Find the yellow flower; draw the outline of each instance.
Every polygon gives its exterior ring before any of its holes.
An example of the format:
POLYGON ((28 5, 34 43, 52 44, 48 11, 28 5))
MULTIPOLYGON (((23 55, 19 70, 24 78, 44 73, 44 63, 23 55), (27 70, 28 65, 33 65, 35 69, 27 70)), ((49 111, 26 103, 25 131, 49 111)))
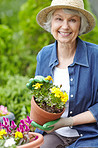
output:
POLYGON ((6 129, 1 129, 0 134, 0 139, 3 139, 3 135, 7 134, 8 133, 4 130, 6 129))
POLYGON ((62 93, 61 100, 64 104, 67 102, 68 98, 68 96, 66 92, 63 94, 62 93))
POLYGON ((55 93, 60 91, 60 89, 55 87, 52 87, 51 89, 51 93, 55 93))
POLYGON ((51 87, 51 93, 54 93, 54 96, 62 99, 60 100, 65 104, 67 102, 68 98, 68 96, 66 92, 63 93, 60 89, 60 88, 53 87, 52 89, 51 87))
POLYGON ((54 96, 60 98, 61 97, 61 93, 60 88, 53 87, 51 90, 51 93, 54 93, 54 96))
POLYGON ((15 134, 15 138, 20 137, 18 138, 23 138, 23 134, 22 133, 17 131, 15 134))
POLYGON ((53 83, 53 80, 51 76, 48 76, 44 79, 47 80, 51 81, 51 79, 53 83))
POLYGON ((33 89, 39 89, 41 86, 42 85, 44 84, 37 83, 34 85, 32 86, 36 88, 33 89))

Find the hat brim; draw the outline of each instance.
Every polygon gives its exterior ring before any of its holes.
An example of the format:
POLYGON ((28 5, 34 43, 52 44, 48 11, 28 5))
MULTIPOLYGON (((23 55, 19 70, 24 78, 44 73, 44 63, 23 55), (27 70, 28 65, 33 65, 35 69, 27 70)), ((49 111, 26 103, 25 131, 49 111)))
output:
POLYGON ((96 23, 95 22, 94 16, 89 12, 87 10, 72 6, 64 5, 58 5, 54 6, 50 6, 43 9, 39 12, 36 18, 37 19, 37 23, 43 28, 45 29, 44 26, 45 21, 46 23, 47 15, 48 13, 53 10, 65 8, 68 9, 76 10, 80 12, 87 18, 89 26, 87 28, 85 34, 89 32, 94 28, 96 23))

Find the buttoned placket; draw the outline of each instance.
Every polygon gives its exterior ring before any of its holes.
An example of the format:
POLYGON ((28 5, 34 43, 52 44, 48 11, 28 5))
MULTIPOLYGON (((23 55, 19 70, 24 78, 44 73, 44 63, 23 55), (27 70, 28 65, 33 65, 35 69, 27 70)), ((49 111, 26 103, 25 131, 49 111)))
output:
POLYGON ((69 116, 72 116, 73 112, 73 111, 74 107, 73 109, 74 105, 73 106, 74 102, 74 96, 75 98, 74 91, 74 66, 71 66, 68 68, 69 72, 69 78, 70 86, 69 99, 69 116))

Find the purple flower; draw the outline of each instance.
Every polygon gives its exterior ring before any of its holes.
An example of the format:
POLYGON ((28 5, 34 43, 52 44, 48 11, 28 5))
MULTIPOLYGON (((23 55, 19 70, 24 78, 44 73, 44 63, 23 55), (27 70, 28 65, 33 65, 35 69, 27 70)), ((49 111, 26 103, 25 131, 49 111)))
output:
POLYGON ((27 116, 27 120, 24 120, 30 125, 32 121, 32 119, 31 121, 29 116, 27 116))
POLYGON ((3 117, 3 122, 2 126, 6 129, 7 132, 11 132, 10 128, 9 130, 10 124, 9 126, 10 123, 8 118, 3 117))
POLYGON ((2 128, 2 123, 0 121, 0 131, 2 128))
POLYGON ((19 128, 17 128, 17 131, 24 133, 24 126, 20 124, 19 123, 19 128))
POLYGON ((3 124, 5 125, 9 125, 10 123, 8 118, 3 117, 3 124))
POLYGON ((38 137, 37 135, 34 139, 34 140, 38 139, 38 137))
POLYGON ((14 121, 11 121, 11 127, 14 131, 17 126, 14 121))
POLYGON ((26 132, 30 131, 30 129, 25 123, 25 130, 26 132))
POLYGON ((20 120, 20 122, 24 127, 25 125, 25 121, 24 120, 20 120))

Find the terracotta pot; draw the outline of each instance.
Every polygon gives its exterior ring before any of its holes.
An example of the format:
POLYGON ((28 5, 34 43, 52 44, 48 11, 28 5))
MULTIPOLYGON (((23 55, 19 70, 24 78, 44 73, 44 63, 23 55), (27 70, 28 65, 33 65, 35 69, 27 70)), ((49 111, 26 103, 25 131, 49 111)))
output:
POLYGON ((45 124, 47 122, 55 120, 59 118, 60 118, 60 117, 63 113, 65 110, 65 109, 60 113, 50 113, 44 110, 37 105, 34 99, 34 97, 32 97, 31 102, 31 107, 30 118, 37 123, 41 125, 45 124))
POLYGON ((39 137, 37 138, 39 139, 37 139, 33 141, 33 139, 31 139, 29 143, 21 145, 22 146, 18 146, 15 148, 41 148, 39 147, 43 144, 44 140, 43 136, 41 134, 33 132, 29 132, 29 135, 31 138, 32 134, 39 137))

